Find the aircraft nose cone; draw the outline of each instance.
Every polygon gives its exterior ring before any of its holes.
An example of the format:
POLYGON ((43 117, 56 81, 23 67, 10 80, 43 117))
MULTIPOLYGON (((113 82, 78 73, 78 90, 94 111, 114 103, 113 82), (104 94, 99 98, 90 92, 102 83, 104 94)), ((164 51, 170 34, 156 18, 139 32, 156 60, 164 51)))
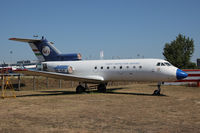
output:
POLYGON ((189 75, 183 71, 179 69, 177 69, 176 76, 177 80, 180 80, 185 78, 189 75))

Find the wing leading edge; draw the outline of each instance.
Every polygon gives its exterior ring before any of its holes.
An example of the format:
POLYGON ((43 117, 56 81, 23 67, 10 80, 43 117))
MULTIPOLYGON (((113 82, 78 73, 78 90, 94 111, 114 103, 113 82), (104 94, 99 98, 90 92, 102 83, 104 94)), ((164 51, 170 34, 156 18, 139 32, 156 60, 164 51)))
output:
POLYGON ((104 82, 104 78, 100 76, 96 75, 98 76, 81 76, 60 73, 51 72, 41 71, 30 70, 24 69, 17 69, 19 70, 15 70, 14 72, 23 74, 33 76, 42 76, 47 77, 60 79, 72 81, 77 81, 91 83, 99 83, 104 82))

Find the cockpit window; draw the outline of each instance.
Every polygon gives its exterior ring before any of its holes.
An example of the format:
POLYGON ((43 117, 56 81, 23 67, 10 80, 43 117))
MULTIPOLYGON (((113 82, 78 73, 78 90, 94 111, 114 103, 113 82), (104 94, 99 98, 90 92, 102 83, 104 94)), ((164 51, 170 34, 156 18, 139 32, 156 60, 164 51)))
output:
POLYGON ((160 62, 159 63, 158 61, 157 66, 160 66, 160 62))
POLYGON ((159 62, 158 61, 157 66, 173 66, 168 62, 159 62))
POLYGON ((165 66, 165 64, 163 63, 161 63, 161 66, 165 66))
POLYGON ((171 64, 167 62, 164 63, 168 66, 171 66, 171 64))

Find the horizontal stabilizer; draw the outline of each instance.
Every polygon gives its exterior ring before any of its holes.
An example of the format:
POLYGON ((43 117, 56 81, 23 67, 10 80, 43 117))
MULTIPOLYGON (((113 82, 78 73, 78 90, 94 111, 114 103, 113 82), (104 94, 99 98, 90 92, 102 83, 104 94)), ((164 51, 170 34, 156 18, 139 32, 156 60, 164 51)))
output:
POLYGON ((30 39, 16 38, 9 38, 9 40, 17 41, 21 42, 25 42, 30 43, 41 41, 37 39, 30 39))

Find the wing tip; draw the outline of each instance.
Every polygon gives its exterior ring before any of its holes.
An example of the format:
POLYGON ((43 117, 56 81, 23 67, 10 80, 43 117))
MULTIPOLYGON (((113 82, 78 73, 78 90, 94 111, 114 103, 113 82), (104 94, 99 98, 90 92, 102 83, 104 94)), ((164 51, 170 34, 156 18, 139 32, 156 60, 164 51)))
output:
POLYGON ((27 42, 28 43, 40 41, 41 40, 36 39, 32 39, 20 38, 9 38, 8 40, 16 41, 23 42, 27 42))
POLYGON ((9 40, 16 40, 16 38, 9 38, 9 40))

